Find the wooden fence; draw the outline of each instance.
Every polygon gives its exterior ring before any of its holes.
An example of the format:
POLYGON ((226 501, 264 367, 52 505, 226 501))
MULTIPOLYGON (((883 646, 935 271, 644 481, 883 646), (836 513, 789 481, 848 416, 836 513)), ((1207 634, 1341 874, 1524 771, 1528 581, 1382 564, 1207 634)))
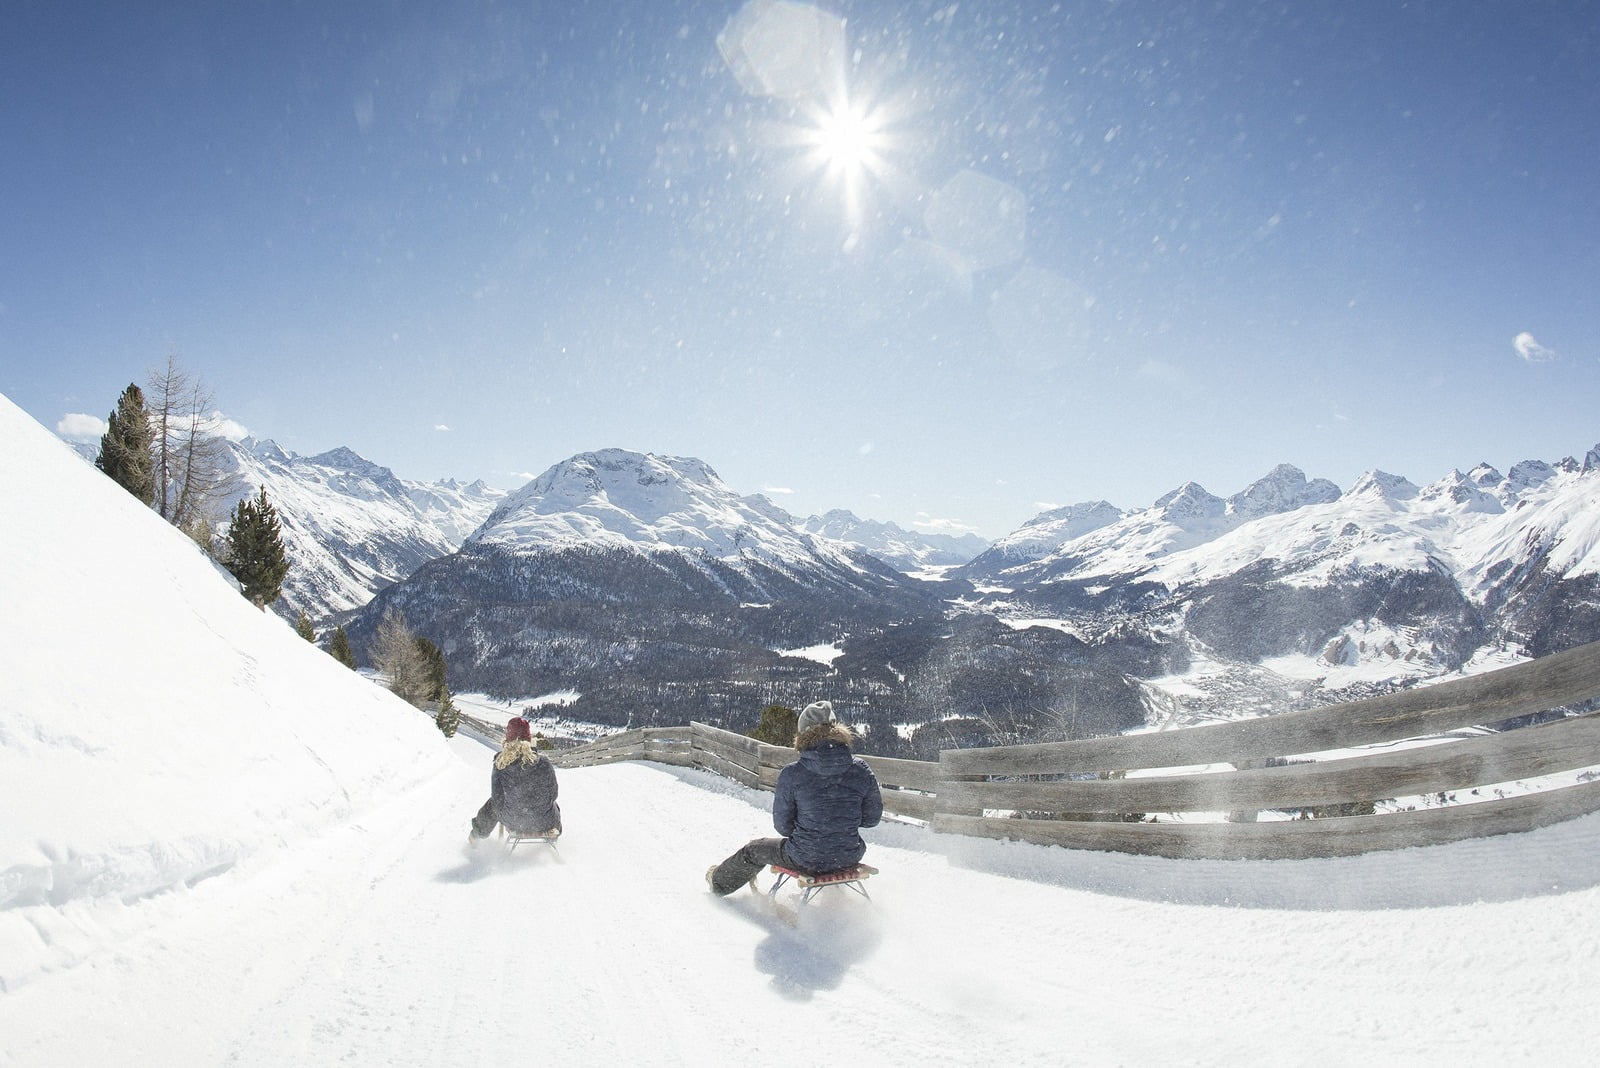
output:
MULTIPOLYGON (((1600 695, 1599 642, 1498 671, 1345 704, 1187 729, 1065 742, 942 751, 938 763, 866 756, 884 788, 886 811, 928 821, 935 831, 1177 858, 1258 859, 1345 855, 1523 831, 1600 810, 1600 779, 1571 774, 1600 766, 1600 713, 1575 716, 1513 730, 1489 729, 1510 719, 1585 703, 1600 695), (1574 784, 1499 797, 1495 785, 1566 773, 1574 784), (1453 795, 1456 803, 1385 811, 1385 801, 1453 795)), ((643 759, 706 768, 756 788, 773 789, 780 768, 795 758, 795 752, 697 723, 687 727, 638 729, 559 754, 563 766, 643 759)))
MULTIPOLYGON (((770 744, 701 723, 693 723, 686 727, 638 728, 551 756, 560 767, 577 767, 631 760, 646 760, 713 771, 753 788, 774 790, 780 770, 799 756, 793 748, 770 744)), ((928 821, 935 813, 934 793, 940 773, 939 763, 864 755, 883 789, 885 811, 928 821)))

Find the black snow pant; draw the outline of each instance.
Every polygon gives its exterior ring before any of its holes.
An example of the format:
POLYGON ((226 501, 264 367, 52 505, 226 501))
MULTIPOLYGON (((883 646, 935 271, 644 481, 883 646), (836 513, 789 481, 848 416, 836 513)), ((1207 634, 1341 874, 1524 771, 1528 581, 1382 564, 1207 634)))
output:
MULTIPOLYGON (((493 833, 496 826, 500 821, 494 810, 494 801, 492 797, 483 804, 471 822, 472 836, 480 839, 489 837, 493 833)), ((542 834, 544 830, 553 829, 559 832, 561 828, 559 806, 555 806, 557 822, 553 828, 543 828, 526 832, 530 834, 542 834)))
POLYGON ((712 874, 711 885, 714 892, 724 896, 735 892, 759 873, 763 867, 774 864, 793 869, 798 867, 788 856, 784 848, 787 840, 781 838, 753 839, 718 865, 712 874))

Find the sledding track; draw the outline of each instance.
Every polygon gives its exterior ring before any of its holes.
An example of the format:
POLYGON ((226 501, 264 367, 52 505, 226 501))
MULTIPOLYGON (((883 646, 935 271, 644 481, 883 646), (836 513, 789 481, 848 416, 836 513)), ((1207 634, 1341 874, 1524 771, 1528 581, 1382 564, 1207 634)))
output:
POLYGON ((704 773, 635 763, 561 772, 566 832, 558 859, 542 849, 465 848, 465 827, 485 788, 490 751, 458 738, 459 766, 361 820, 193 888, 179 918, 0 999, 1 1064, 415 1065, 516 1063, 532 1055, 559 1064, 852 1063, 905 1064, 1216 1063, 1341 1062, 1363 1057, 1414 1064, 1468 1064, 1504 1060, 1506 1019, 1527 1032, 1515 1055, 1537 1058, 1585 1048, 1589 1029, 1560 1000, 1600 980, 1600 940, 1593 921, 1600 870, 1595 819, 1539 833, 1563 892, 1525 888, 1532 836, 1333 863, 1206 864, 1101 856, 982 841, 954 864, 933 838, 910 826, 872 831, 873 902, 829 891, 789 928, 754 894, 716 900, 704 890, 703 869, 748 837, 769 833, 764 796, 704 773))

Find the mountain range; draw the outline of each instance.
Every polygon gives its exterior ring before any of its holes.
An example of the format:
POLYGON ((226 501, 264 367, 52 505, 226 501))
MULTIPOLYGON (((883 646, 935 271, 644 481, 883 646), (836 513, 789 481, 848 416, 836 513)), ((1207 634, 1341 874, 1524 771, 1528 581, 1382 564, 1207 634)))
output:
MULTIPOLYGON (((342 447, 307 457, 285 451, 272 441, 250 438, 227 444, 234 493, 227 506, 263 487, 279 513, 291 568, 278 609, 291 619, 303 610, 316 625, 340 622, 385 587, 409 575, 426 562, 457 551, 511 495, 479 481, 463 483, 453 479, 424 483, 400 479, 391 470, 342 447)), ((650 535, 664 545, 715 550, 719 538, 731 545, 749 538, 751 547, 763 540, 755 532, 779 530, 784 554, 813 534, 818 544, 862 550, 903 571, 952 566, 969 561, 989 545, 975 535, 955 536, 907 532, 895 524, 861 519, 842 509, 798 520, 760 495, 742 498, 726 516, 713 509, 699 515, 687 514, 650 535)), ((649 486, 581 513, 576 508, 594 477, 592 472, 578 481, 555 488, 538 479, 515 494, 516 499, 553 493, 540 520, 533 509, 512 524, 531 524, 555 541, 568 540, 590 545, 626 543, 645 536, 649 516, 670 510, 671 503, 649 500, 649 486), (572 515, 561 515, 561 501, 574 505, 572 515), (615 520, 617 529, 609 532, 605 523, 615 520)), ((716 478, 699 461, 668 459, 649 485, 663 487, 682 479, 716 478)))
POLYGON ((291 570, 278 608, 292 618, 302 611, 319 624, 365 606, 377 590, 408 576, 424 563, 455 551, 507 495, 478 481, 466 484, 451 480, 423 483, 399 479, 388 469, 342 447, 308 457, 285 451, 272 441, 251 439, 229 443, 228 456, 236 496, 250 496, 263 487, 278 513, 291 570))
POLYGON ((832 697, 871 735, 875 752, 924 754, 941 745, 1034 740, 1267 713, 1335 701, 1508 663, 1600 637, 1600 445, 1579 460, 1518 462, 1504 474, 1484 463, 1419 486, 1400 476, 1371 470, 1347 490, 1284 464, 1225 498, 1189 481, 1140 510, 1093 500, 1042 513, 994 544, 916 534, 839 511, 799 520, 763 497, 736 494, 702 460, 609 450, 572 456, 510 494, 475 483, 408 483, 345 448, 301 458, 263 441, 235 445, 242 494, 264 484, 281 515, 293 566, 280 611, 346 624, 359 653, 392 608, 446 652, 452 687, 514 698, 577 691, 574 718, 633 724, 703 720, 744 729, 762 704, 832 697))

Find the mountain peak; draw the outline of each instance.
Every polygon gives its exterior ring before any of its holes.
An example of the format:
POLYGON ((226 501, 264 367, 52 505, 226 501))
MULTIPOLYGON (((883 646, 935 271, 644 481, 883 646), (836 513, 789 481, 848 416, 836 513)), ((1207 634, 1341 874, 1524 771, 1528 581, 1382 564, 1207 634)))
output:
POLYGON ((842 545, 814 540, 783 521, 768 501, 759 506, 733 492, 708 465, 698 459, 608 449, 578 454, 552 466, 523 488, 509 495, 471 539, 472 543, 493 545, 519 552, 533 552, 573 545, 691 550, 725 560, 751 556, 770 561, 792 561, 822 554, 843 562, 848 555, 842 545))
POLYGON ((1158 499, 1151 508, 1160 513, 1164 519, 1181 527, 1194 522, 1217 519, 1225 515, 1226 501, 1207 492, 1198 482, 1189 481, 1158 499))
POLYGON ((370 476, 383 475, 394 477, 388 468, 368 460, 346 446, 340 446, 302 460, 307 463, 370 476))
POLYGON ((1392 474, 1375 469, 1361 476, 1348 492, 1347 496, 1376 495, 1391 502, 1411 499, 1417 496, 1420 491, 1418 487, 1402 476, 1392 474))
POLYGON ((1227 513, 1243 521, 1294 510, 1309 504, 1325 503, 1338 499, 1340 491, 1334 483, 1325 479, 1307 480, 1301 469, 1289 464, 1279 464, 1266 475, 1254 482, 1244 490, 1228 498, 1226 504, 1227 513))

